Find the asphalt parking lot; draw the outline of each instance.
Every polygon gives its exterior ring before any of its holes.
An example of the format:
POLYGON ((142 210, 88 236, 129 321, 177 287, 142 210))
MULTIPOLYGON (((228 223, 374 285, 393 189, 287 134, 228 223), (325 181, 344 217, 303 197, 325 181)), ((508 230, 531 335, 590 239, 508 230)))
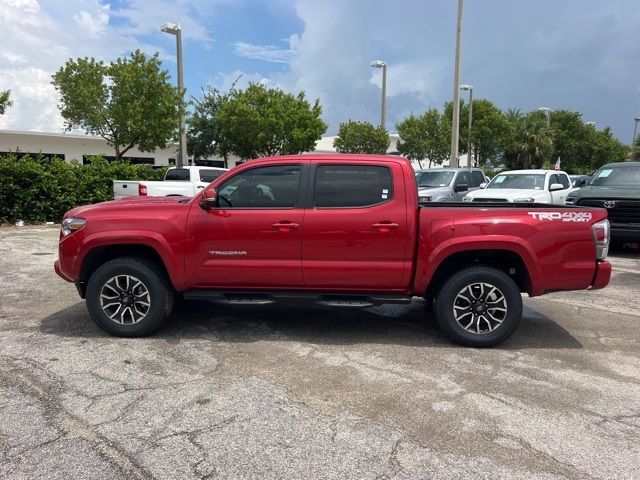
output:
POLYGON ((306 478, 377 479, 444 478, 640 478, 640 253, 616 252, 612 258, 614 272, 611 285, 603 291, 563 293, 525 300, 525 317, 516 335, 498 348, 482 350, 453 346, 442 336, 418 299, 409 306, 379 307, 356 311, 315 307, 231 307, 205 303, 179 307, 159 334, 142 340, 110 337, 94 326, 74 287, 54 275, 58 229, 46 227, 0 228, 0 478, 104 479, 129 478, 306 478))

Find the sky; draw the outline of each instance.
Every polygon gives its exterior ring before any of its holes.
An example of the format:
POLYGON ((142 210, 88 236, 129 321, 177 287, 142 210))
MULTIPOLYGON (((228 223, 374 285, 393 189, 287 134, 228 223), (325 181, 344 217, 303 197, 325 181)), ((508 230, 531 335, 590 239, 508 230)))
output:
MULTIPOLYGON (((239 88, 251 81, 297 93, 303 89, 310 100, 320 99, 329 134, 336 134, 340 122, 350 119, 379 123, 381 71, 370 67, 371 60, 381 59, 387 61, 387 129, 395 131, 394 125, 412 113, 420 114, 431 106, 440 108, 453 97, 453 63, 457 1, 451 0, 125 0, 0 0, 0 90, 11 89, 14 105, 0 119, 0 129, 62 132, 63 126, 56 93, 50 83, 52 74, 68 59, 88 56, 109 61, 139 48, 150 54, 157 52, 175 82, 175 37, 159 31, 165 21, 182 24, 186 95, 198 96, 207 85, 225 90, 238 78, 239 88)), ((475 98, 487 98, 503 109, 518 108, 525 112, 542 106, 582 112, 584 121, 595 121, 598 129, 610 126, 618 138, 628 144, 633 133, 633 118, 640 116, 640 11, 635 0, 465 0, 463 20, 461 83, 473 84, 475 98)))

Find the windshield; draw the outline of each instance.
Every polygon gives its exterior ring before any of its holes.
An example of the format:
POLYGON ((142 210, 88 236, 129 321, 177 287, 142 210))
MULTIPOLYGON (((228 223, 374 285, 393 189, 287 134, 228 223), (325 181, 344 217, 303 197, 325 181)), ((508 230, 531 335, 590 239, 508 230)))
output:
POLYGON ((449 186, 454 175, 454 172, 450 171, 429 171, 425 172, 416 172, 416 180, 418 184, 418 187, 444 187, 449 186))
POLYGON ((189 181, 190 177, 189 170, 182 168, 177 168, 173 169, 169 169, 165 176, 165 181, 189 181))
POLYGON ((589 184, 591 186, 631 186, 640 187, 640 166, 636 165, 625 166, 605 167, 599 170, 592 179, 589 184))
POLYGON ((492 180, 486 188, 489 189, 519 189, 540 190, 544 189, 545 175, 543 174, 510 174, 499 174, 492 180))

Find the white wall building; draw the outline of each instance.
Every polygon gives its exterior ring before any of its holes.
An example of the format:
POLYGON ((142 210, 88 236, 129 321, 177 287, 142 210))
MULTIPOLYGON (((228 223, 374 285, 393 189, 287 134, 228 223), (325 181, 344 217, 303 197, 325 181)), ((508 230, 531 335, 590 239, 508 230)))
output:
MULTIPOLYGON (((114 150, 102 137, 74 134, 0 130, 0 156, 10 153, 57 156, 69 162, 74 161, 85 164, 88 156, 101 155, 108 159, 114 158, 115 154, 114 150)), ((142 152, 135 147, 125 152, 125 157, 133 163, 144 163, 156 166, 163 166, 175 163, 178 149, 178 145, 174 144, 165 149, 158 149, 154 152, 142 152)), ((336 136, 325 136, 316 142, 315 152, 326 153, 337 152, 333 145, 336 136)), ((389 134, 390 143, 387 153, 397 153, 398 134, 389 134)), ((240 162, 239 158, 231 156, 228 160, 229 168, 240 162)), ((467 155, 460 155, 460 167, 467 166, 467 155)), ((211 166, 223 166, 223 160, 215 159, 211 166)), ((421 162, 424 169, 428 167, 428 159, 421 162)), ((414 168, 420 168, 418 162, 412 162, 414 168)), ((448 166, 447 160, 442 166, 448 166)))

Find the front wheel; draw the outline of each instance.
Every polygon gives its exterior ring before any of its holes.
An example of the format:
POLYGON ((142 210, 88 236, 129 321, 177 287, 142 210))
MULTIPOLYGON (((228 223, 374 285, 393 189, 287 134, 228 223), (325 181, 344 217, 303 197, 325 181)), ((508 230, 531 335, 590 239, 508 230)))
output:
POLYGON ((518 326, 522 316, 522 300, 520 292, 514 281, 502 271, 492 268, 479 266, 465 269, 452 276, 443 286, 438 294, 436 302, 436 318, 443 331, 451 340, 462 345, 476 347, 487 347, 496 345, 511 336, 518 326))
POLYGON ((163 271, 154 263, 138 258, 127 257, 114 259, 102 265, 92 275, 87 285, 86 300, 89 313, 96 324, 105 331, 117 336, 130 337, 146 336, 156 331, 168 317, 173 307, 173 291, 163 271))

